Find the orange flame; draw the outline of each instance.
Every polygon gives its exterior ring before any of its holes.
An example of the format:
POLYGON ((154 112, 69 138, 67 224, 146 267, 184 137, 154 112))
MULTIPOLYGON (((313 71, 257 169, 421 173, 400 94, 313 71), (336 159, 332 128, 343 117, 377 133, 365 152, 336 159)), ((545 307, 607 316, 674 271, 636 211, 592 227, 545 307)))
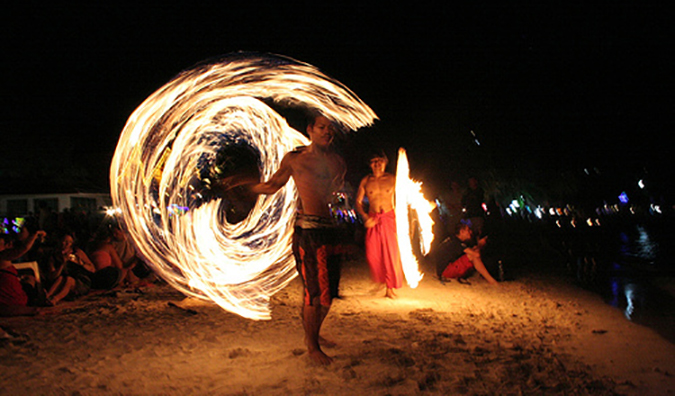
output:
POLYGON ((272 196, 260 196, 248 217, 240 223, 230 225, 220 211, 220 198, 191 208, 192 180, 198 178, 200 158, 215 158, 225 139, 242 141, 258 149, 260 157, 259 171, 265 181, 272 175, 287 152, 309 141, 292 127, 264 101, 316 109, 345 129, 354 130, 371 124, 376 116, 368 106, 340 83, 327 77, 310 65, 279 56, 238 54, 225 61, 196 67, 181 74, 147 98, 131 115, 121 134, 110 169, 111 191, 114 205, 121 210, 127 228, 138 250, 158 274, 174 287, 188 295, 213 301, 226 310, 251 319, 270 319, 269 299, 296 276, 291 250, 292 227, 297 206, 297 192, 292 182, 272 196), (175 207, 188 208, 176 212, 175 207))
POLYGON ((412 209, 416 212, 419 231, 421 252, 425 254, 429 251, 433 236, 433 221, 430 214, 436 206, 425 199, 421 190, 422 183, 414 181, 409 178, 409 166, 406 151, 400 147, 398 154, 396 177, 396 215, 397 235, 403 270, 408 285, 412 288, 416 288, 423 277, 419 269, 419 264, 414 252, 411 241, 417 229, 411 226, 408 215, 408 210, 412 209))

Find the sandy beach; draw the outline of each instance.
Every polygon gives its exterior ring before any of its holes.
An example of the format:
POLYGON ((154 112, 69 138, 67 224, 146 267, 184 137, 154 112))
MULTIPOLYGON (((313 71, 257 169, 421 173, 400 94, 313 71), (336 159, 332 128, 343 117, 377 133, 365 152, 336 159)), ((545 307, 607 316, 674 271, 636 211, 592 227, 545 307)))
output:
POLYGON ((675 346, 648 328, 627 321, 620 311, 607 305, 596 295, 579 289, 560 277, 531 273, 492 287, 476 275, 466 285, 455 282, 441 284, 429 271, 417 289, 401 288, 395 301, 373 295, 366 262, 359 258, 345 263, 341 288, 342 298, 335 301, 323 329, 323 335, 338 345, 324 350, 336 360, 327 368, 310 365, 304 346, 299 311, 301 285, 297 279, 272 299, 273 320, 253 321, 228 313, 214 304, 185 297, 168 286, 160 285, 133 291, 116 291, 65 304, 55 313, 33 317, 1 318, 0 359, 0 394, 67 395, 329 395, 493 394, 600 395, 611 394, 644 395, 675 394, 675 346))

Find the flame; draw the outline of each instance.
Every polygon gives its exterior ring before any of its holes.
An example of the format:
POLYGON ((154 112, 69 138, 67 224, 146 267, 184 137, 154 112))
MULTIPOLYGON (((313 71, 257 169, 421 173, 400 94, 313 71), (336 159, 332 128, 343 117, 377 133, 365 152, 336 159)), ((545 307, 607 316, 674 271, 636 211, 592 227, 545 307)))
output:
POLYGON ((110 169, 111 192, 114 205, 121 210, 126 227, 137 248, 144 258, 163 279, 186 295, 213 301, 226 310, 256 320, 270 318, 269 299, 296 276, 291 247, 292 227, 297 206, 297 192, 292 181, 274 195, 260 196, 247 219, 231 225, 220 211, 221 199, 199 202, 196 188, 202 161, 214 160, 219 150, 229 144, 245 144, 258 150, 260 175, 266 181, 278 167, 284 155, 295 147, 310 143, 303 135, 289 126, 264 100, 287 106, 296 106, 318 110, 345 130, 354 130, 372 124, 377 115, 347 88, 310 65, 277 55, 235 54, 213 63, 198 66, 182 73, 151 95, 132 113, 120 136, 110 169))
POLYGON ((416 212, 419 231, 421 252, 427 254, 433 239, 433 221, 430 215, 435 206, 424 198, 421 189, 422 183, 414 181, 409 178, 409 167, 406 152, 403 148, 399 148, 396 175, 396 219, 397 235, 403 270, 408 285, 412 288, 416 288, 423 276, 419 269, 419 264, 414 252, 411 241, 417 228, 411 226, 409 219, 409 208, 416 212))

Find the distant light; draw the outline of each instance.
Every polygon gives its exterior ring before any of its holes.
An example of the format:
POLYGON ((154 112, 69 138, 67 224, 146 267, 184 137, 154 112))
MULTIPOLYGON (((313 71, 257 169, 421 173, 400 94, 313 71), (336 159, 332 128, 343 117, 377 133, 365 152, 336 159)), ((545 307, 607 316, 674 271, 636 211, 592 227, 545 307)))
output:
POLYGON ((121 210, 120 208, 110 207, 106 207, 105 210, 106 215, 110 217, 114 217, 116 215, 121 214, 121 210))
POLYGON ((644 189, 645 187, 644 181, 641 179, 640 181, 639 179, 638 185, 640 189, 644 189))
POLYGON ((536 216, 541 220, 545 212, 541 207, 537 207, 534 212, 536 216))
POLYGON ((622 192, 618 197, 620 202, 624 204, 628 203, 629 201, 629 199, 626 193, 624 192, 622 192))

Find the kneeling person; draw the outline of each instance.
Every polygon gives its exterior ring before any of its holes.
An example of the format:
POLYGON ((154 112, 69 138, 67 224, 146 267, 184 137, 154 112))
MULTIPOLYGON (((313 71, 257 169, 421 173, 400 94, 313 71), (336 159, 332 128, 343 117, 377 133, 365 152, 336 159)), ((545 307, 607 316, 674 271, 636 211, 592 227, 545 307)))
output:
POLYGON ((470 270, 474 268, 491 284, 498 284, 498 282, 490 275, 481 259, 480 248, 484 242, 474 243, 473 235, 469 225, 460 222, 455 229, 454 235, 444 241, 437 255, 437 270, 438 274, 441 279, 455 279, 464 277, 470 270))

